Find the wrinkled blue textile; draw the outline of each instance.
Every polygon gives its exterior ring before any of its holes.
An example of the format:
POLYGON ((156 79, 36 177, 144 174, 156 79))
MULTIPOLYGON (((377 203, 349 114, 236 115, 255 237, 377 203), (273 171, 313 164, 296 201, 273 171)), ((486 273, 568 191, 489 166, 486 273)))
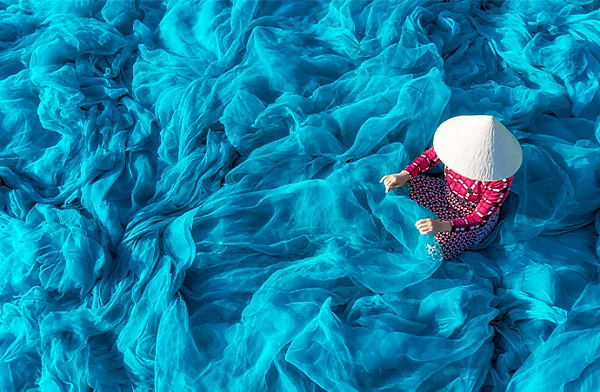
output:
POLYGON ((0 0, 0 239, 0 391, 559 391, 600 391, 600 288, 598 281, 600 246, 600 8, 599 0, 393 1, 250 1, 0 0), (511 129, 524 147, 524 161, 495 232, 481 246, 445 263, 433 262, 424 251, 433 238, 419 235, 413 222, 432 215, 398 190, 385 194, 380 177, 400 170, 427 147, 438 124, 453 115, 492 114, 511 129))

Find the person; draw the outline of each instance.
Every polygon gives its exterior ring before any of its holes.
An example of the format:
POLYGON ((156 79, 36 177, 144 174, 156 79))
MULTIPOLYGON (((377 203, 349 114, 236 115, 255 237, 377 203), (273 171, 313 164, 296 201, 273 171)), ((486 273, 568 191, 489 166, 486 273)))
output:
POLYGON ((507 198, 515 175, 522 163, 522 150, 520 144, 510 131, 492 116, 475 115, 450 118, 439 126, 435 133, 433 145, 411 163, 400 173, 387 175, 379 181, 385 185, 386 193, 393 189, 409 184, 410 188, 409 193, 410 197, 422 206, 431 210, 439 219, 422 219, 416 222, 416 226, 421 234, 434 234, 446 261, 479 244, 489 236, 497 223, 501 207, 507 198), (444 164, 445 179, 422 175, 428 170, 441 162, 444 164))

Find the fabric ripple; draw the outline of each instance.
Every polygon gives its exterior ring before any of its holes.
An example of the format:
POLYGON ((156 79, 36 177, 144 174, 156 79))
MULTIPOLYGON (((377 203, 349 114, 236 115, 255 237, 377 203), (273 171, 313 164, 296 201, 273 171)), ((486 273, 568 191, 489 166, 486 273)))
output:
POLYGON ((600 3, 594 0, 527 2, 519 1, 389 1, 385 0, 283 1, 46 1, 0 0, 0 391, 477 391, 598 390, 600 293, 597 283, 600 251, 600 3), (491 113, 515 133, 526 155, 496 230, 480 247, 444 264, 428 256, 433 237, 419 235, 414 221, 434 215, 411 201, 403 190, 384 193, 379 178, 402 168, 427 147, 438 124, 453 115, 491 113))

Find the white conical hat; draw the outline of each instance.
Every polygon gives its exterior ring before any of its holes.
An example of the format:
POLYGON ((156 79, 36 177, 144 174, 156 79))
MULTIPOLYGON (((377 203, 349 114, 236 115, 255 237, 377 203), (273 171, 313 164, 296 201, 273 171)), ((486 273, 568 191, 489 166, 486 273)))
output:
POLYGON ((460 116, 448 119, 440 125, 436 131, 433 142, 434 148, 439 158, 446 166, 459 174, 472 179, 482 181, 495 181, 510 177, 516 173, 522 164, 522 150, 520 144, 510 131, 491 115, 473 115, 471 116, 460 116))

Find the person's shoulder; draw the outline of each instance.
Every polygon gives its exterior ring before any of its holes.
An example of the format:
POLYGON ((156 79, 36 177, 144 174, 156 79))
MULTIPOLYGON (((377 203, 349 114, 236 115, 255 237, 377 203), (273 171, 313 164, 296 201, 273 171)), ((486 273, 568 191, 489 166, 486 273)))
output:
POLYGON ((513 176, 499 180, 489 181, 484 181, 485 185, 489 188, 496 189, 503 189, 508 188, 512 185, 514 177, 515 176, 513 176))
POLYGON ((437 154, 434 148, 435 147, 431 147, 427 149, 426 149, 424 153, 426 155, 431 158, 436 159, 438 158, 437 154))

